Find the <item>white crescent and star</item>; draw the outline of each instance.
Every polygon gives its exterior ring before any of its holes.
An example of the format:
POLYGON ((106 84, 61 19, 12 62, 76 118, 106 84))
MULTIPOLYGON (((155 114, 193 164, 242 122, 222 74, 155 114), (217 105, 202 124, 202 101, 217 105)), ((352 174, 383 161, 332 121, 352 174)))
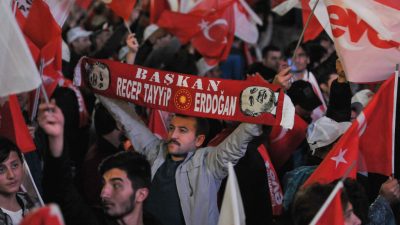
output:
POLYGON ((345 153, 346 155, 347 149, 343 150, 344 149, 340 149, 340 152, 338 153, 339 154, 333 157, 331 157, 331 160, 335 161, 336 165, 335 164, 336 168, 335 166, 336 170, 337 168, 340 163, 344 163, 346 164, 348 163, 344 157, 345 153))
MULTIPOLYGON (((202 30, 204 37, 208 40, 214 42, 216 42, 216 40, 211 37, 209 33, 210 30, 213 26, 222 25, 228 26, 228 24, 226 20, 224 19, 218 19, 213 22, 209 24, 209 22, 207 22, 203 18, 199 24, 199 25, 202 30)), ((222 42, 222 43, 226 43, 227 42, 227 38, 225 36, 224 39, 222 42)))

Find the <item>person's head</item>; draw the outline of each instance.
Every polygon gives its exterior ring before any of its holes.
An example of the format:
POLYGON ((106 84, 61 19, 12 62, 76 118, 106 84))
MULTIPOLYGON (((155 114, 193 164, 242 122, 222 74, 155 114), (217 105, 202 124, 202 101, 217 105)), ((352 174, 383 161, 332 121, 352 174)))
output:
POLYGON ((270 113, 275 114, 276 100, 274 92, 270 89, 265 87, 259 86, 250 86, 243 90, 240 95, 240 107, 242 112, 246 115, 255 117, 259 116, 263 113, 269 112, 270 113))
POLYGON ((373 97, 374 93, 368 89, 363 89, 355 94, 352 98, 351 101, 351 111, 352 109, 351 115, 351 119, 354 120, 361 112, 373 97))
POLYGON ((19 149, 16 145, 6 138, 0 136, 0 195, 10 196, 15 194, 19 191, 24 175, 22 154, 19 149))
POLYGON ((109 216, 118 219, 130 214, 136 209, 141 210, 144 200, 147 198, 151 181, 151 173, 150 164, 142 154, 129 151, 117 153, 103 160, 99 167, 99 171, 103 180, 103 185, 101 193, 102 204, 104 212, 109 216))
POLYGON ((120 147, 122 143, 121 144, 121 139, 123 139, 124 135, 121 125, 120 127, 115 120, 105 107, 100 103, 96 104, 94 114, 94 125, 96 133, 98 136, 106 140, 116 148, 120 147))
POLYGON ((258 62, 251 64, 248 68, 245 74, 254 74, 258 73, 266 80, 271 83, 273 83, 273 81, 277 72, 276 70, 266 67, 263 63, 258 62))
MULTIPOLYGON (((294 63, 293 68, 297 68, 295 69, 296 71, 294 72, 301 72, 307 69, 309 62, 310 64, 310 59, 308 49, 306 45, 304 44, 300 44, 299 48, 296 51, 294 57, 294 63)), ((297 41, 295 41, 290 44, 285 52, 286 57, 289 58, 293 56, 293 51, 294 53, 297 43, 297 41)))
MULTIPOLYGON (((295 225, 305 225, 309 224, 326 200, 332 191, 335 185, 333 184, 323 184, 316 183, 304 188, 300 189, 297 193, 294 200, 293 205, 292 211, 293 221, 295 225)), ((360 225, 361 223, 360 219, 354 214, 352 204, 351 204, 345 191, 341 191, 341 200, 345 225, 360 225)))
POLYGON ((293 82, 291 86, 287 91, 287 94, 291 99, 295 107, 296 114, 297 114, 303 119, 308 122, 312 121, 311 120, 311 114, 313 110, 322 104, 320 99, 319 98, 315 93, 312 86, 309 82, 301 80, 296 80, 298 81, 293 82))
POLYGON ((281 50, 278 47, 271 45, 266 47, 262 50, 263 60, 263 64, 267 67, 276 71, 280 70, 279 69, 279 63, 282 56, 281 50))
POLYGON ((208 135, 209 129, 209 125, 207 119, 198 117, 192 117, 179 114, 175 114, 171 120, 168 130, 168 139, 167 137, 168 144, 167 146, 169 154, 177 159, 184 159, 189 151, 193 151, 201 146, 208 135))
POLYGON ((72 49, 70 49, 78 55, 84 55, 89 53, 90 49, 90 48, 92 44, 89 37, 92 33, 92 32, 84 30, 83 28, 79 27, 74 27, 67 32, 67 41, 69 45, 70 45, 72 49))
POLYGON ((104 64, 100 62, 96 62, 92 65, 86 64, 86 70, 88 71, 89 75, 89 80, 88 80, 91 87, 97 90, 104 90, 108 89, 111 81, 110 78, 110 73, 109 69, 106 64, 104 64))
POLYGON ((308 126, 306 137, 308 143, 310 147, 311 153, 312 155, 317 157, 323 159, 336 142, 346 130, 350 127, 351 123, 349 122, 338 122, 328 117, 324 116, 319 119, 313 123, 308 126))

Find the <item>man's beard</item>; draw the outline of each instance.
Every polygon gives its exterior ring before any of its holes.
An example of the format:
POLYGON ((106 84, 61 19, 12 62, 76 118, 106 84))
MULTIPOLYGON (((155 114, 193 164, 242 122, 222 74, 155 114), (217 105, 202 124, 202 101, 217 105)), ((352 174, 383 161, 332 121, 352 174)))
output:
POLYGON ((105 214, 110 217, 114 219, 121 219, 127 215, 133 212, 133 211, 135 207, 135 197, 136 191, 134 191, 134 193, 129 197, 128 201, 124 202, 124 204, 121 208, 122 211, 117 214, 112 215, 108 214, 106 210, 105 209, 105 214))

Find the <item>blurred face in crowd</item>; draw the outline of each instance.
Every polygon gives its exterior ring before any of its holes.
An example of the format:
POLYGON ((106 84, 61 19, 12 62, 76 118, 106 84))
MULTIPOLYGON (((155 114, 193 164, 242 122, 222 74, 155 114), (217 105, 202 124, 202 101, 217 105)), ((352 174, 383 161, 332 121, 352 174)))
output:
POLYGON ((173 160, 183 160, 186 156, 188 152, 193 151, 197 148, 201 146, 205 139, 205 135, 196 135, 196 129, 197 125, 196 118, 192 117, 188 117, 174 116, 171 121, 168 131, 168 151, 171 155, 173 160))
POLYGON ((71 43, 72 47, 72 49, 76 54, 80 55, 84 55, 89 53, 90 52, 91 42, 89 38, 90 37, 79 37, 71 43))
POLYGON ((298 71, 303 71, 307 69, 307 65, 309 64, 310 60, 306 53, 303 49, 304 48, 299 47, 296 51, 295 56, 295 58, 294 62, 296 67, 298 71))
POLYGON ((271 51, 273 50, 269 51, 268 52, 264 58, 263 62, 265 66, 276 71, 279 71, 280 60, 281 60, 282 55, 280 51, 271 51))
POLYGON ((114 168, 104 173, 103 178, 103 187, 101 193, 102 204, 104 212, 111 217, 118 218, 125 216, 134 211, 136 201, 135 199, 136 191, 133 189, 132 184, 125 171, 117 168, 114 168))
POLYGON ((344 213, 345 225, 360 225, 361 223, 361 221, 354 213, 352 204, 349 201, 347 204, 347 207, 344 213))
POLYGON ((23 172, 22 162, 18 155, 15 151, 11 151, 7 159, 0 164, 0 195, 12 195, 17 193, 18 192, 24 176, 24 170, 23 172))
POLYGON ((107 30, 104 30, 100 32, 95 38, 96 45, 96 49, 97 51, 102 49, 106 43, 109 38, 110 38, 112 34, 111 32, 107 30))
POLYGON ((333 73, 329 75, 329 78, 326 83, 321 83, 320 86, 321 89, 329 98, 331 86, 333 81, 337 79, 338 78, 338 74, 334 73, 333 73))

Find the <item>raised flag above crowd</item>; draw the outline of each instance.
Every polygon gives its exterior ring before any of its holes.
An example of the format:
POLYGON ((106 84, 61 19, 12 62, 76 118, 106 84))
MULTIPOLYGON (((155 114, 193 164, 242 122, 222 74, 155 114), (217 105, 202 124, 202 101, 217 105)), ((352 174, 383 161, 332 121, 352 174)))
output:
POLYGON ((32 90, 38 87, 42 83, 34 61, 30 55, 28 47, 24 39, 24 37, 12 13, 10 5, 6 3, 8 1, 0 1, 0 24, 4 33, 0 37, 0 97, 4 97, 11 94, 15 94, 32 90))
POLYGON ((354 161, 356 165, 351 171, 349 177, 356 178, 356 172, 368 172, 381 174, 387 176, 394 174, 394 164, 395 150, 394 139, 396 112, 394 107, 397 100, 397 90, 398 76, 392 75, 389 79, 385 81, 369 103, 335 145, 315 171, 308 179, 305 184, 306 185, 318 182, 321 183, 328 183, 342 177, 354 161))

